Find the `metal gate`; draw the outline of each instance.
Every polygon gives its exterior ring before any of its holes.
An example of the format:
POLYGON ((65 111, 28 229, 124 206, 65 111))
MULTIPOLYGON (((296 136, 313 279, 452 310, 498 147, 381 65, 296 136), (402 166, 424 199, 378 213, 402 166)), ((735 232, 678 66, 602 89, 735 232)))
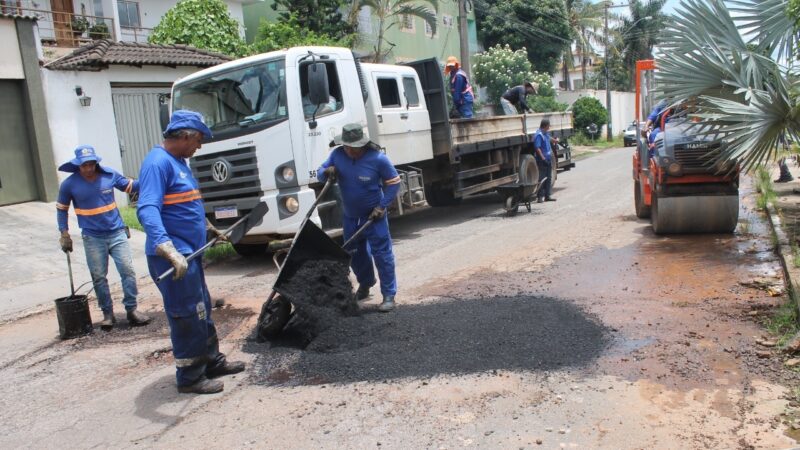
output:
POLYGON ((151 148, 162 141, 159 113, 159 95, 170 93, 170 86, 156 87, 112 87, 112 98, 123 167, 123 174, 130 177, 138 178, 140 166, 151 148))
POLYGON ((22 80, 0 80, 0 114, 0 205, 4 205, 36 200, 38 196, 33 161, 26 120, 27 115, 25 111, 22 80))

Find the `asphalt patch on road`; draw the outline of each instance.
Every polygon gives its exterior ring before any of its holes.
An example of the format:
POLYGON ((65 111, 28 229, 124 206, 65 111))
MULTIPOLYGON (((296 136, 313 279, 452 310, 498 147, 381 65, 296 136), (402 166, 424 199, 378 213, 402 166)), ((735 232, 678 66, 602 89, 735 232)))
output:
POLYGON ((251 339, 242 350, 256 355, 252 375, 254 383, 274 385, 294 385, 374 381, 408 377, 422 378, 446 374, 468 374, 497 370, 548 371, 566 367, 581 367, 592 363, 610 345, 609 330, 577 306, 565 300, 541 297, 520 296, 476 299, 459 299, 412 305, 400 305, 393 313, 381 314, 370 308, 358 317, 342 317, 321 333, 304 349, 294 340, 300 338, 289 332, 271 344, 260 344, 251 339))

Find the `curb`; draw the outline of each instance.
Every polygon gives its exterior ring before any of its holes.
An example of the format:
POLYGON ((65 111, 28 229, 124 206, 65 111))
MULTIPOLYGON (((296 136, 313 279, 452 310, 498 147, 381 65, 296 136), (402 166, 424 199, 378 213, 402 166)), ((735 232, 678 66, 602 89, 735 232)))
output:
MULTIPOLYGON (((777 238, 777 244, 776 248, 784 274, 784 277, 787 290, 790 296, 796 296, 800 287, 794 280, 800 280, 800 269, 794 267, 792 248, 790 241, 783 229, 781 225, 780 215, 774 205, 768 202, 767 209, 767 217, 774 233, 777 238)), ((798 302, 798 309, 800 313, 800 302, 798 302)))

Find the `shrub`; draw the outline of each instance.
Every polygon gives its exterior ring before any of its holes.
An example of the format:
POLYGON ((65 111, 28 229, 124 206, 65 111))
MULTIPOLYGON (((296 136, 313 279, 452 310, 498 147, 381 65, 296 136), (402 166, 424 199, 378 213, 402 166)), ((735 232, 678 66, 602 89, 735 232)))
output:
POLYGON ((354 41, 354 36, 352 35, 339 40, 324 34, 317 33, 309 29, 299 26, 296 15, 290 14, 287 20, 282 20, 278 22, 268 22, 262 18, 260 23, 253 47, 254 51, 259 52, 267 52, 290 47, 311 45, 345 47, 351 47, 354 41))
POLYGON ((104 23, 101 22, 96 24, 89 28, 89 37, 96 40, 99 39, 105 39, 110 37, 109 27, 104 23))
POLYGON ((234 56, 242 56, 248 54, 250 50, 240 35, 240 24, 230 16, 227 5, 220 0, 182 0, 170 9, 165 14, 149 36, 148 41, 155 44, 182 44, 234 56))
POLYGON ((574 127, 582 133, 586 133, 586 127, 593 123, 599 128, 603 125, 607 123, 607 112, 599 100, 593 97, 580 97, 573 105, 573 115, 574 127))

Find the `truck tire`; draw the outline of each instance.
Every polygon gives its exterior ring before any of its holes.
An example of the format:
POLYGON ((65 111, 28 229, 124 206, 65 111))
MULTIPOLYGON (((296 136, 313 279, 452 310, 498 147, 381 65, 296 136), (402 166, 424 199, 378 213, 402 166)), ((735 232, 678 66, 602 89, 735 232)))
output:
POLYGON ((520 155, 519 182, 520 185, 537 185, 539 178, 539 173, 538 166, 534 157, 529 154, 520 155))
POLYGON ((635 210, 637 218, 649 218, 651 214, 651 207, 644 204, 644 197, 643 186, 639 180, 635 180, 634 185, 634 190, 635 210))
POLYGON ((263 244, 233 244, 234 249, 237 254, 245 258, 252 258, 261 256, 265 255, 266 251, 269 245, 265 243, 263 244))
POLYGON ((456 198, 451 188, 443 187, 438 181, 430 184, 426 184, 424 187, 427 203, 432 207, 436 207, 451 206, 459 204, 461 202, 461 198, 456 198))

